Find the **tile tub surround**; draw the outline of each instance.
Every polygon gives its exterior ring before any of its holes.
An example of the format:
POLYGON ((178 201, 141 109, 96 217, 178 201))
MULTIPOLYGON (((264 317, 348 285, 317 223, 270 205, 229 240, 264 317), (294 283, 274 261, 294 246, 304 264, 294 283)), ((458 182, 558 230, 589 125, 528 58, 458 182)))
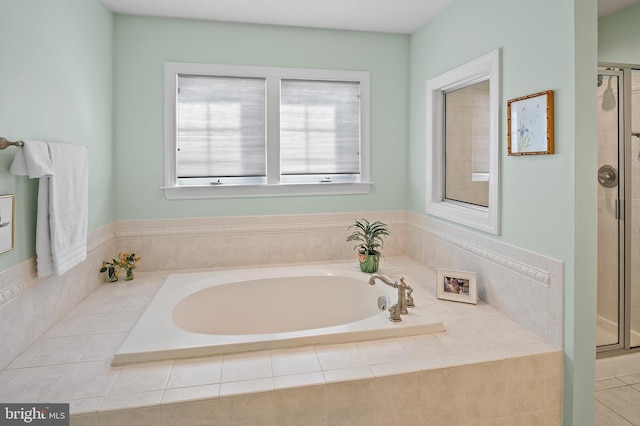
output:
POLYGON ((563 347, 563 330, 564 322, 563 309, 564 263, 490 238, 476 232, 410 212, 407 215, 407 254, 420 263, 431 269, 443 268, 478 272, 478 297, 495 308, 508 317, 539 335, 559 348, 563 347))
POLYGON ((37 277, 35 258, 31 258, 0 273, 0 335, 5 343, 0 351, 0 369, 4 368, 15 358, 68 312, 98 287, 102 280, 97 270, 103 259, 113 258, 114 244, 114 228, 112 223, 91 231, 88 235, 87 259, 61 276, 42 278, 37 277))
POLYGON ((115 224, 116 244, 117 252, 134 250, 143 257, 138 270, 142 271, 190 268, 235 268, 256 265, 278 265, 286 262, 328 262, 355 259, 353 244, 346 242, 347 228, 357 219, 379 220, 389 225, 391 235, 385 239, 383 266, 389 256, 408 256, 432 269, 441 268, 474 271, 478 273, 478 295, 505 315, 561 348, 563 343, 563 289, 564 267, 562 262, 495 240, 480 233, 412 212, 401 210, 337 213, 177 219, 120 221, 115 224))
POLYGON ((401 272, 428 290, 430 298, 415 302, 429 304, 448 330, 444 333, 322 346, 314 346, 137 364, 121 367, 111 367, 111 358, 166 277, 169 272, 139 272, 134 281, 101 285, 0 373, 0 402, 33 400, 70 403, 73 425, 117 424, 156 425, 186 424, 330 424, 369 425, 405 421, 409 424, 479 425, 497 418, 499 424, 561 425, 562 352, 539 336, 512 321, 485 303, 473 305, 437 300, 434 296, 435 272, 406 257, 388 258, 383 273, 394 276, 401 272))

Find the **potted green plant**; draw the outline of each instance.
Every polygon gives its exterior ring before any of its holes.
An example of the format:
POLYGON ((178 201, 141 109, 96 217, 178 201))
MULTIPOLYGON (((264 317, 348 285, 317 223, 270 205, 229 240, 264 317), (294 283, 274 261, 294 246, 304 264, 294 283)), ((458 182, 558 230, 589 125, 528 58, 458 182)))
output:
POLYGON ((379 260, 382 255, 380 251, 383 246, 383 237, 388 236, 389 232, 386 224, 379 221, 370 222, 363 218, 362 220, 356 220, 348 229, 354 231, 347 237, 347 241, 357 241, 358 243, 354 247, 358 252, 361 271, 369 273, 377 272, 379 260))

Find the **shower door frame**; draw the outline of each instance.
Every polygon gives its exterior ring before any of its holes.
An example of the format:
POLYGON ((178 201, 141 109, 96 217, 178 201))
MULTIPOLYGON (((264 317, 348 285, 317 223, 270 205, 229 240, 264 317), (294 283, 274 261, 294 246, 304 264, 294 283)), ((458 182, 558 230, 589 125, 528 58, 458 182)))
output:
POLYGON ((626 222, 627 217, 632 218, 632 203, 625 200, 632 200, 631 185, 625 184, 631 181, 632 150, 631 107, 631 97, 627 95, 627 88, 631 89, 631 73, 633 69, 640 69, 640 66, 636 65, 613 63, 600 63, 597 71, 599 75, 619 76, 618 99, 618 121, 619 125, 618 142, 618 273, 618 344, 596 346, 596 358, 602 358, 640 351, 640 347, 631 348, 631 243, 631 224, 626 222))

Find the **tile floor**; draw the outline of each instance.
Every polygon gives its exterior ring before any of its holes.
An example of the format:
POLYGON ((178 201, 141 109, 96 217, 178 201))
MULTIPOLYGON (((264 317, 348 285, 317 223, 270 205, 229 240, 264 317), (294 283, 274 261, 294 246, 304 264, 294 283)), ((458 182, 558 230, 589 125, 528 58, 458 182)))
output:
POLYGON ((595 390, 596 426, 640 426, 640 373, 601 379, 596 381, 595 390))

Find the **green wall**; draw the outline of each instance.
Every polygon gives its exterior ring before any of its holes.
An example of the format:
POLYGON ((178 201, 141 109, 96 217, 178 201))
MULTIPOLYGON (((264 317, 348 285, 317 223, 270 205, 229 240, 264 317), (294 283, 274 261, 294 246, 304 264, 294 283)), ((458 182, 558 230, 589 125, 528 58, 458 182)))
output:
POLYGON ((598 60, 602 62, 610 62, 637 65, 640 65, 640 33, 638 30, 638 22, 640 22, 640 4, 637 4, 612 15, 610 15, 599 20, 598 31, 598 60))
MULTIPOLYGON (((399 209, 405 208, 424 213, 425 159, 424 146, 425 82, 429 78, 498 47, 502 49, 501 173, 502 233, 496 239, 565 261, 565 424, 593 425, 595 193, 595 130, 596 0, 458 0, 411 36, 112 15, 99 0, 1 0, 0 87, 0 135, 13 140, 33 138, 88 145, 90 158, 89 229, 117 220, 184 217, 399 209), (172 61, 370 70, 372 91, 372 192, 368 195, 166 201, 163 194, 163 64, 172 61), (512 158, 506 155, 506 100, 547 89, 555 90, 556 155, 512 158)), ((36 182, 10 175, 8 169, 13 156, 13 148, 0 152, 0 194, 17 194, 17 249, 0 256, 0 271, 34 255, 36 182)), ((600 40, 601 60, 629 61, 613 54, 607 33, 631 31, 639 13, 635 8, 635 20, 625 14, 618 18, 630 21, 626 28, 602 19, 600 40)), ((625 53, 639 48, 631 43, 625 53)))
POLYGON ((501 48, 501 132, 500 149, 501 235, 492 238, 565 261, 565 385, 564 398, 565 424, 585 425, 593 424, 594 322, 595 283, 594 279, 595 191, 594 179, 582 178, 590 167, 595 171, 595 91, 582 90, 588 83, 578 74, 595 77, 595 39, 596 29, 595 0, 489 0, 481 2, 474 0, 458 0, 413 34, 411 40, 411 80, 408 208, 424 215, 425 191, 425 118, 426 83, 428 79, 497 48, 501 48), (555 90, 555 155, 511 157, 507 156, 506 100, 546 90, 555 90))
MULTIPOLYGON (((98 0, 1 0, 0 7, 2 22, 0 29, 0 100, 0 135, 11 140, 36 139, 86 145, 89 153, 89 230, 114 220, 112 186, 112 91, 113 14, 98 0)), ((0 152, 0 194, 16 194, 16 231, 15 250, 0 255, 0 271, 8 268, 35 255, 35 226, 37 191, 37 181, 11 175, 9 169, 16 148, 9 148, 0 152)))
POLYGON ((409 37, 404 35, 324 30, 117 15, 115 19, 115 132, 117 212, 117 220, 187 217, 399 209, 406 205, 408 120, 409 52, 409 37), (161 187, 164 181, 163 144, 163 65, 165 61, 293 67, 366 70, 371 73, 371 173, 374 184, 369 194, 353 196, 290 197, 194 200, 166 200, 161 187))

